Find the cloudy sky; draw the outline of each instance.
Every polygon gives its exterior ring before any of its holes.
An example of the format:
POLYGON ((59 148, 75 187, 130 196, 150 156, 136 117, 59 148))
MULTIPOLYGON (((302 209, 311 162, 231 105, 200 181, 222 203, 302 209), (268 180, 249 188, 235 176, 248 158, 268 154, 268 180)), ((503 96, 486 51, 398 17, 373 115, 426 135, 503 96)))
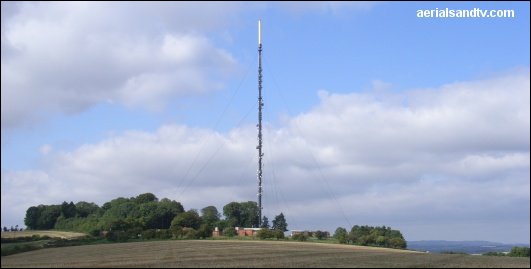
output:
POLYGON ((263 19, 265 122, 264 214, 271 218, 284 211, 290 229, 324 229, 333 232, 338 225, 349 229, 353 224, 385 225, 402 230, 407 240, 483 240, 530 243, 530 28, 529 3, 417 3, 316 3, 207 3, 165 2, 161 3, 1 2, 1 226, 21 225, 28 206, 85 200, 100 204, 117 197, 129 197, 148 192, 182 202, 186 209, 216 205, 220 211, 227 202, 256 200, 257 19, 263 19), (516 18, 416 18, 417 9, 514 9, 516 18))

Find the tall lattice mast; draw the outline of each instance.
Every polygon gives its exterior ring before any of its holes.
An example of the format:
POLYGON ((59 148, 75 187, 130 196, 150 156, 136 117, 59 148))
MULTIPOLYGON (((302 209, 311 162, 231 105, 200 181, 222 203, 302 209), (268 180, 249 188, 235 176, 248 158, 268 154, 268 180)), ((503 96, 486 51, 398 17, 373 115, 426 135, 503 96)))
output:
POLYGON ((259 56, 258 75, 258 128, 258 146, 256 147, 258 150, 258 169, 257 173, 258 181, 258 196, 259 218, 259 224, 261 227, 262 221, 262 159, 263 155, 262 148, 262 108, 264 105, 262 97, 262 53, 261 30, 261 19, 258 22, 258 52, 259 56))

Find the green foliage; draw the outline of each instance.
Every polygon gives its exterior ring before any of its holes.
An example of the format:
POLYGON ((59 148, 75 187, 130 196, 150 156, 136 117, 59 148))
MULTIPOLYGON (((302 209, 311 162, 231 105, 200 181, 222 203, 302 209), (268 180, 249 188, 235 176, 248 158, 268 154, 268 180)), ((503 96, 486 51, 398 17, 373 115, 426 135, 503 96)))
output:
POLYGON ((48 206, 42 205, 36 206, 38 207, 33 206, 29 208, 26 212, 25 222, 26 226, 30 229, 40 229, 44 230, 53 228, 55 224, 57 219, 61 214, 61 205, 52 205, 48 206))
POLYGON ((228 227, 227 221, 225 220, 220 220, 215 223, 214 227, 218 227, 219 230, 222 231, 227 227, 228 227))
POLYGON ((151 193, 146 193, 133 198, 118 198, 106 203, 100 208, 95 204, 82 201, 75 204, 73 202, 67 203, 66 201, 59 205, 46 205, 32 206, 26 211, 25 224, 30 229, 40 229, 44 230, 53 228, 61 230, 89 233, 93 230, 107 231, 113 228, 117 228, 123 231, 133 229, 132 233, 146 229, 166 229, 170 227, 172 221, 176 216, 184 211, 183 206, 178 202, 169 200, 165 198, 160 201, 151 193), (121 222, 124 227, 115 227, 121 222))
POLYGON ((377 246, 404 249, 408 246, 406 242, 400 231, 396 230, 393 230, 389 227, 381 226, 383 227, 361 226, 356 225, 352 227, 352 228, 345 241, 343 230, 339 230, 340 228, 337 229, 334 237, 338 239, 342 243, 346 242, 350 242, 354 244, 366 246, 377 246))
POLYGON ((180 238, 185 239, 197 239, 199 238, 198 233, 195 229, 191 228, 189 228, 185 227, 184 229, 183 227, 180 238))
POLYGON ((32 206, 27 209, 26 214, 24 221, 25 225, 29 228, 27 229, 37 229, 38 227, 38 220, 40 216, 42 209, 38 207, 32 206))
POLYGON ((189 210, 189 211, 182 213, 178 215, 172 220, 171 225, 172 227, 175 226, 186 228, 198 229, 201 224, 201 219, 198 214, 197 211, 193 210, 189 210))
POLYGON ((260 228, 264 228, 269 229, 270 227, 268 218, 265 216, 263 216, 262 221, 260 228))
POLYGON ((314 237, 315 237, 319 240, 321 240, 325 239, 325 238, 327 234, 328 233, 319 230, 315 232, 314 233, 314 237))
POLYGON ((513 247, 509 253, 508 256, 513 257, 530 257, 530 248, 528 247, 513 247))
POLYGON ((274 236, 274 234, 272 230, 264 228, 264 229, 259 230, 256 234, 256 236, 260 239, 264 239, 273 238, 274 236))
POLYGON ((259 211, 257 203, 252 201, 237 203, 239 202, 232 202, 228 204, 223 207, 223 213, 227 220, 228 226, 239 227, 258 227, 259 219, 259 211))
MULTIPOLYGON (((227 236, 235 236, 236 232, 233 227, 257 227, 259 222, 258 214, 259 210, 256 202, 252 201, 244 202, 231 202, 222 209, 226 219, 220 219, 220 214, 215 206, 207 206, 201 210, 202 217, 194 210, 185 211, 181 203, 166 198, 159 200, 153 193, 144 193, 135 197, 127 198, 120 197, 105 203, 100 207, 96 204, 83 201, 77 203, 65 201, 57 205, 42 205, 29 207, 26 212, 25 223, 29 229, 41 229, 45 230, 54 228, 58 230, 73 231, 87 233, 95 237, 103 236, 110 241, 120 242, 138 238, 148 239, 155 238, 206 238, 211 236, 214 227, 218 227, 227 236)), ((279 239, 284 237, 283 233, 288 227, 282 212, 273 223, 280 232, 272 231, 268 238, 275 238, 279 239)), ((265 227, 269 227, 269 220, 264 216, 263 223, 265 227)))
POLYGON ((75 217, 77 212, 76 207, 72 201, 69 203, 68 204, 65 200, 61 205, 61 213, 64 218, 70 218, 75 217))
POLYGON ((227 228, 223 229, 223 235, 228 237, 232 237, 236 236, 236 232, 234 227, 225 227, 227 228))
POLYGON ((348 239, 348 234, 345 228, 341 227, 338 227, 335 231, 333 237, 339 241, 339 243, 343 243, 341 244, 347 243, 348 239))
POLYGON ((77 217, 81 218, 85 218, 92 214, 96 213, 100 208, 99 207, 99 206, 94 203, 90 203, 82 201, 79 202, 75 204, 75 205, 77 217))
POLYGON ((292 239, 294 240, 304 242, 302 241, 307 241, 308 237, 306 234, 302 233, 299 233, 292 235, 292 239))
POLYGON ((201 225, 197 231, 197 234, 199 238, 207 238, 212 236, 213 228, 211 228, 211 226, 205 223, 203 224, 201 224, 201 225))
POLYGON ((110 240, 108 241, 119 242, 124 242, 128 240, 129 239, 129 235, 127 232, 119 230, 114 230, 116 231, 109 231, 106 236, 106 239, 110 240))
POLYGON ((43 248, 42 245, 38 244, 21 244, 23 245, 3 246, 2 245, 1 252, 1 256, 5 256, 14 254, 24 252, 35 250, 43 248))
POLYGON ((236 202, 231 202, 223 207, 223 213, 229 226, 235 227, 238 226, 242 226, 241 223, 241 208, 240 203, 236 202))
POLYGON ((279 240, 280 239, 284 239, 285 235, 284 237, 284 232, 280 230, 273 230, 274 237, 279 240))
POLYGON ((287 231, 287 225, 288 225, 282 212, 280 214, 276 216, 272 223, 272 228, 276 230, 287 231))
POLYGON ((145 240, 153 239, 156 238, 156 230, 152 229, 147 229, 149 230, 144 230, 141 234, 141 238, 145 240))
POLYGON ((263 239, 269 239, 274 238, 278 240, 284 238, 284 232, 280 230, 273 230, 265 228, 263 228, 257 232, 256 235, 258 238, 263 239))
POLYGON ((220 214, 215 206, 208 206, 202 209, 201 210, 201 217, 203 221, 204 224, 213 229, 216 225, 217 222, 220 221, 220 214))
POLYGON ((140 204, 152 202, 157 202, 158 200, 158 199, 154 194, 150 193, 146 193, 138 195, 136 198, 134 198, 130 199, 139 204, 140 204))
POLYGON ((89 231, 89 235, 93 236, 94 237, 98 237, 100 235, 101 231, 100 229, 93 229, 89 231))

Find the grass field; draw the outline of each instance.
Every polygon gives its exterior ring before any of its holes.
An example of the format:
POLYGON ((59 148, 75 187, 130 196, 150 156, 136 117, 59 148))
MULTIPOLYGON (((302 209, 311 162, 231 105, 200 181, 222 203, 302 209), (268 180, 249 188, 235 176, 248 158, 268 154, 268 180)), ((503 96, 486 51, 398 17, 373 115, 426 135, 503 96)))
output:
POLYGON ((55 238, 70 239, 82 237, 86 236, 86 234, 73 232, 56 231, 52 231, 48 230, 44 231, 26 230, 28 231, 6 232, 1 232, 1 237, 4 238, 26 237, 30 237, 34 235, 45 236, 47 236, 51 238, 55 238))
POLYGON ((409 267, 474 267, 478 268, 491 267, 530 267, 530 258, 495 257, 441 254, 430 254, 408 251, 343 245, 273 241, 233 241, 199 240, 189 241, 169 240, 167 241, 157 241, 130 243, 78 246, 70 247, 45 249, 1 257, 1 267, 292 267, 409 267))

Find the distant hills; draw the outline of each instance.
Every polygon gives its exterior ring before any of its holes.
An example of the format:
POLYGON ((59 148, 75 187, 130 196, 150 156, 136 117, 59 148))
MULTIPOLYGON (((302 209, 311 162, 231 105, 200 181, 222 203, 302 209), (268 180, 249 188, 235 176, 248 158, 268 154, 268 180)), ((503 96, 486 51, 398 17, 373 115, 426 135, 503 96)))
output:
POLYGON ((512 247, 516 246, 523 247, 521 246, 529 247, 529 244, 505 244, 496 242, 484 241, 455 241, 433 240, 427 240, 425 241, 407 241, 407 247, 412 250, 427 251, 434 253, 449 252, 461 252, 471 254, 481 254, 489 252, 509 252, 512 247))

